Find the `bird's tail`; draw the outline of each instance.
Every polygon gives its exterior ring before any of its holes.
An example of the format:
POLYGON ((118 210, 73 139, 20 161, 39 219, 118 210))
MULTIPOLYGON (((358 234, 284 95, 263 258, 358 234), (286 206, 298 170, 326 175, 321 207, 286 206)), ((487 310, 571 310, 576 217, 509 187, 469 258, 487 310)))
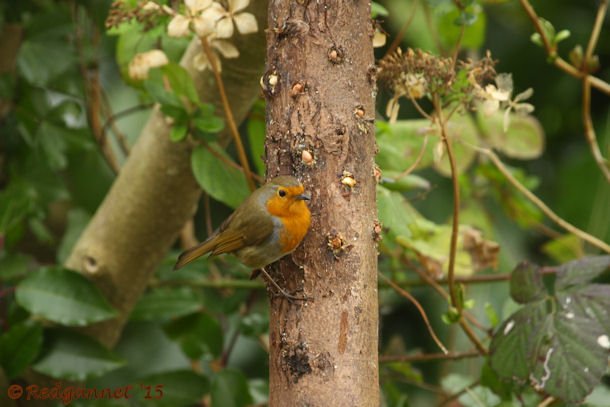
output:
POLYGON ((181 253, 174 267, 174 270, 177 270, 190 263, 196 259, 200 257, 213 250, 213 244, 209 241, 211 240, 207 240, 181 253))

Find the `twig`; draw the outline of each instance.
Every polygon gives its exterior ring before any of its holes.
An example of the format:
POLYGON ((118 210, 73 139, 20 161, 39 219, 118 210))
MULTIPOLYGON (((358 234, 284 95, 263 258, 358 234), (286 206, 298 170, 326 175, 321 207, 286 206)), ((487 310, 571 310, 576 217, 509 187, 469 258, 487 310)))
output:
POLYGON ((244 171, 248 185, 252 192, 256 189, 252 171, 251 171, 246 153, 237 128, 235 121, 225 90, 223 81, 214 55, 206 38, 202 37, 200 40, 204 52, 210 63, 216 82, 227 122, 229 126, 230 132, 236 145, 239 160, 244 171))
POLYGON ((607 159, 603 157, 598 144, 596 135, 591 116, 591 91, 590 78, 588 75, 583 78, 582 107, 582 113, 585 137, 590 147, 594 160, 600 169, 609 184, 610 182, 610 170, 607 159))
POLYGON ((563 219, 554 212, 541 200, 518 181, 510 172, 494 152, 488 149, 475 146, 471 146, 477 151, 489 157, 496 167, 506 178, 509 182, 533 203, 550 219, 564 229, 596 247, 610 254, 610 246, 599 239, 579 229, 563 219))
POLYGON ((423 144, 418 155, 415 160, 407 169, 400 173, 397 177, 397 179, 399 179, 406 176, 412 172, 419 164, 425 153, 429 137, 428 134, 425 134, 423 144))
POLYGON ((401 295, 406 298, 413 303, 418 310, 423 319, 426 326, 431 336, 434 341, 444 354, 448 354, 449 353, 445 346, 442 343, 435 333, 423 308, 419 302, 409 293, 400 287, 390 279, 381 273, 378 273, 381 278, 385 281, 396 291, 401 295))
MULTIPOLYGON (((520 0, 521 4, 541 38, 545 49, 549 57, 551 57, 553 64, 561 70, 574 77, 580 79, 587 75, 587 73, 575 67, 560 57, 556 53, 556 49, 553 48, 540 23, 538 16, 528 0, 520 0)), ((592 86, 601 91, 609 95, 610 95, 610 84, 592 75, 589 80, 592 86)), ((603 0, 604 4, 607 0, 603 0)))
MULTIPOLYGON (((245 174, 245 172, 244 168, 232 160, 221 154, 217 152, 214 148, 210 147, 210 145, 206 143, 205 146, 207 150, 211 153, 217 158, 227 165, 236 169, 245 174)), ((252 177, 258 181, 260 182, 263 181, 261 177, 257 174, 251 173, 252 177)))
POLYGON ((555 400, 556 402, 556 398, 552 396, 547 396, 543 401, 539 403, 537 407, 547 407, 551 405, 555 400))
POLYGON ((481 357, 481 354, 475 349, 463 352, 435 353, 423 353, 407 355, 379 355, 379 363, 398 362, 426 362, 442 360, 459 360, 469 358, 481 357))
POLYGON ((597 11, 595 20, 594 24, 589 40, 583 61, 583 65, 582 69, 586 67, 587 63, 591 58, 596 47, 604 20, 607 11, 608 5, 608 0, 601 0, 597 11))
MULTIPOLYGON (((114 114, 110 115, 105 122, 102 129, 102 133, 105 139, 109 128, 112 128, 116 136, 120 146, 124 154, 128 155, 130 149, 126 139, 116 126, 116 122, 120 119, 124 117, 143 110, 149 109, 154 105, 151 103, 147 104, 134 106, 114 114)), ((108 108, 108 113, 111 113, 109 109, 108 108)), ((106 99, 104 103, 108 103, 106 99)))

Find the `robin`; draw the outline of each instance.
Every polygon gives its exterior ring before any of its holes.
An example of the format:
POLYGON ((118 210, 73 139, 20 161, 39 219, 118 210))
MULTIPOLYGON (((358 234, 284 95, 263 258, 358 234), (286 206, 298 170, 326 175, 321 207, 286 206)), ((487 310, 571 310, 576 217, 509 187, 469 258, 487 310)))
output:
POLYGON ((277 176, 255 191, 234 211, 208 239, 198 245, 183 252, 179 257, 174 269, 178 269, 208 253, 213 256, 225 253, 233 253, 245 265, 254 269, 260 269, 271 282, 288 298, 298 299, 286 293, 269 275, 263 268, 295 250, 305 236, 310 226, 311 215, 305 201, 311 200, 309 194, 305 193, 303 185, 293 176, 277 176))

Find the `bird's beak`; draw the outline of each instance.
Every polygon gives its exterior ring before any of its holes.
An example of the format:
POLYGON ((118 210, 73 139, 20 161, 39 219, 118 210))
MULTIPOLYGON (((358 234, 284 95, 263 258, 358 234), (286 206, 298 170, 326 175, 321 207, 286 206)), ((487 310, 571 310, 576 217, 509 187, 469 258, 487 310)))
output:
POLYGON ((308 201, 312 198, 311 197, 309 193, 304 193, 299 195, 298 195, 294 198, 297 200, 303 200, 308 201))

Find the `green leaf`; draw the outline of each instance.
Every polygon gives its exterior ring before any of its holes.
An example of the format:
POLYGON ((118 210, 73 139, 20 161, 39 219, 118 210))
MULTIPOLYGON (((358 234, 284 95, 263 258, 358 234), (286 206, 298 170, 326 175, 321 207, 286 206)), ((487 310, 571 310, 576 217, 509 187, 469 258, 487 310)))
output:
POLYGON ((195 360, 200 359, 202 355, 208 353, 216 357, 220 356, 223 348, 223 331, 218 321, 206 313, 201 312, 199 313, 191 314, 170 322, 163 328, 170 338, 180 343, 181 347, 184 352, 190 359, 195 360))
POLYGON ((371 2, 371 18, 375 18, 379 16, 384 16, 384 17, 389 15, 389 11, 377 2, 371 2))
POLYGON ((566 289, 572 286, 580 286, 592 280, 610 268, 610 256, 592 256, 570 262, 560 266, 557 273, 556 286, 556 290, 561 290, 566 289))
POLYGON ((202 304, 198 295, 192 290, 186 287, 179 288, 157 288, 150 291, 145 294, 136 305, 130 317, 133 320, 159 320, 163 321, 182 316, 198 311, 202 309, 202 304))
POLYGON ((198 405, 204 395, 209 392, 210 388, 209 380, 204 376, 188 370, 178 370, 176 371, 164 372, 143 377, 138 379, 138 382, 142 383, 138 396, 139 400, 144 400, 144 404, 154 401, 154 406, 167 406, 171 407, 178 406, 198 405))
POLYGON ((43 338, 42 333, 42 327, 37 324, 20 324, 14 326, 0 337, 0 364, 9 378, 17 377, 23 370, 33 362, 40 352, 43 338))
POLYGON ((211 115, 207 116, 196 117, 193 121, 193 124, 197 130, 203 133, 212 134, 218 133, 224 129, 225 125, 224 120, 218 116, 211 115))
POLYGON ((75 332, 56 331, 51 331, 47 351, 33 367, 35 371, 59 379, 81 381, 100 376, 123 365, 124 361, 102 346, 91 338, 75 332))
POLYGON ((225 163, 220 157, 224 157, 225 160, 231 161, 230 157, 221 149, 215 144, 210 144, 208 147, 214 151, 213 153, 204 146, 199 146, 194 149, 191 158, 191 162, 194 175, 197 181, 202 188, 215 199, 226 204, 234 209, 245 200, 249 194, 249 192, 244 174, 236 168, 225 163))
POLYGON ((17 66, 21 74, 30 83, 34 85, 43 86, 47 85, 54 79, 69 69, 75 61, 74 52, 67 41, 47 41, 43 39, 31 39, 25 41, 20 47, 17 59, 17 66))
POLYGON ((29 257, 19 253, 14 253, 0 252, 0 281, 11 281, 19 279, 23 277, 27 274, 29 268, 28 266, 31 261, 29 257))
POLYGON ((217 374, 212 381, 211 390, 211 398, 213 406, 232 407, 246 407, 252 403, 252 398, 249 392, 248 385, 245 376, 239 371, 231 369, 224 369, 217 374))
MULTIPOLYGON (((149 71, 149 77, 144 82, 144 87, 148 93, 154 100, 162 105, 172 107, 178 109, 178 111, 184 111, 184 105, 176 94, 167 90, 164 81, 162 72, 160 68, 154 68, 149 71)), ((188 116, 185 111, 185 116, 188 116)), ((170 115, 175 118, 175 115, 170 115)))
POLYGON ((486 21, 486 16, 479 5, 474 5, 463 10, 459 10, 453 6, 451 11, 444 13, 438 13, 437 19, 437 25, 441 42, 445 47, 454 47, 461 37, 461 46, 464 48, 475 50, 480 48, 483 44, 485 39, 486 21))
POLYGON ((64 325, 73 326, 82 326, 116 317, 118 314, 116 310, 112 308, 94 284, 82 275, 76 272, 61 268, 44 268, 29 276, 17 286, 15 295, 17 303, 33 314, 64 325))
MULTIPOLYGON (((376 162, 383 171, 392 171, 401 172, 407 169, 414 162, 421 151, 426 133, 430 134, 435 132, 428 120, 420 119, 422 120, 399 120, 393 123, 389 123, 377 122, 377 142, 379 151, 376 157, 376 162)), ((419 163, 418 168, 426 167, 432 163, 432 154, 428 151, 419 163)))
POLYGON ((45 155, 48 163, 51 169, 58 170, 64 169, 67 165, 66 150, 67 146, 66 139, 68 132, 66 129, 47 121, 43 121, 36 132, 36 139, 39 144, 41 149, 45 155))
POLYGON ((187 137, 188 133, 188 128, 185 124, 179 123, 174 123, 171 128, 169 137, 171 141, 175 142, 179 142, 183 140, 187 137))
MULTIPOLYGON (((456 169, 458 174, 463 173, 472 163, 476 156, 476 152, 472 146, 479 144, 478 137, 478 131, 471 118, 465 115, 455 115, 447 124, 447 134, 451 141, 453 153, 456 164, 456 169)), ((434 160, 434 168, 442 175, 449 177, 451 176, 451 170, 448 155, 446 150, 439 137, 435 144, 431 143, 430 149, 434 148, 438 149, 442 146, 443 155, 440 157, 435 153, 434 160)))
POLYGON ((196 91, 196 87, 192 77, 185 68, 175 63, 169 63, 169 64, 162 66, 161 69, 168 81, 172 90, 173 90, 175 94, 186 98, 194 104, 199 103, 199 98, 196 91))
POLYGON ((539 267, 533 264, 526 262, 522 262, 512 271, 510 282, 510 295, 516 302, 522 304, 543 299, 546 294, 546 290, 542 281, 542 276, 539 267))
POLYGON ((415 219, 411 215, 413 210, 408 204, 406 200, 400 193, 392 191, 381 186, 377 186, 377 205, 379 218, 383 226, 389 230, 389 235, 393 238, 399 236, 403 236, 407 238, 411 237, 412 235, 409 225, 413 223, 415 219))
POLYGON ((479 114, 479 121, 483 131, 492 147, 501 152, 509 157, 524 160, 538 158, 542 153, 544 149, 544 132, 538 120, 531 116, 510 113, 510 124, 506 133, 504 130, 504 112, 498 112, 491 116, 483 116, 483 114, 479 114))
POLYGON ((429 190, 431 187, 430 182, 426 179, 415 174, 401 175, 401 173, 394 171, 384 171, 380 183, 384 187, 393 191, 405 192, 417 189, 429 190))
POLYGON ((545 243, 542 247, 543 252, 552 259, 559 263, 563 263, 582 257, 584 252, 583 241, 578 236, 571 234, 566 234, 555 238, 545 243))

